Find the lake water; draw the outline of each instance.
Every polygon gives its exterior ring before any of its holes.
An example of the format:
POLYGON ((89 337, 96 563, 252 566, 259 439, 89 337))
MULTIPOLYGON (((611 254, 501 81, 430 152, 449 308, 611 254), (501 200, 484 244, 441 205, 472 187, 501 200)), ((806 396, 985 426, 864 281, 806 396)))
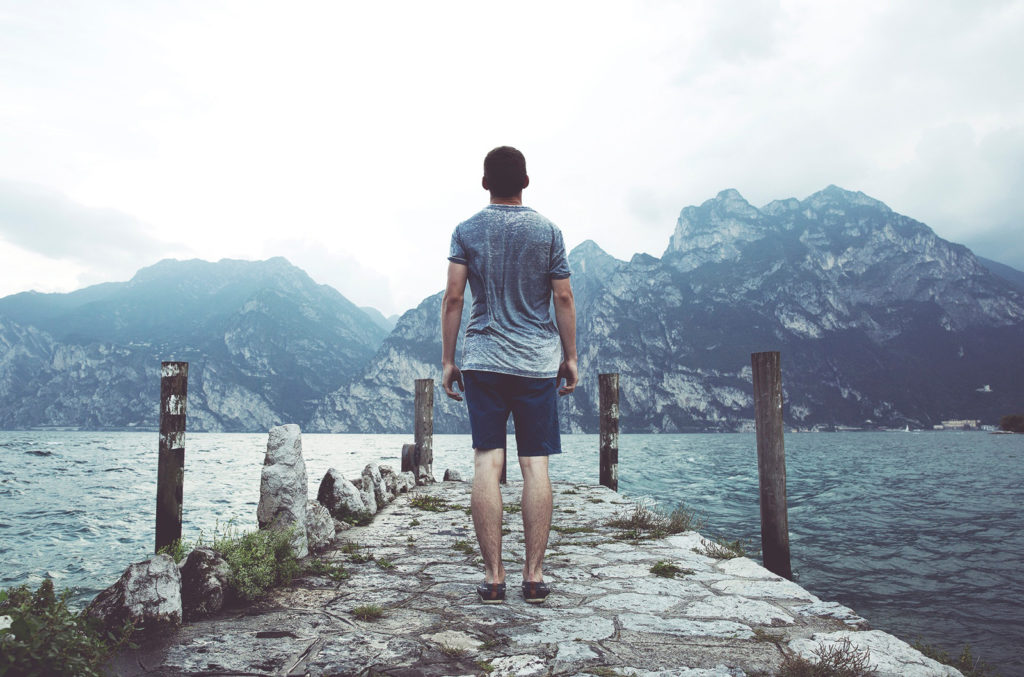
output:
MULTIPOLYGON (((793 433, 786 438, 789 516, 793 568, 799 583, 823 599, 845 603, 878 627, 912 642, 916 637, 954 653, 969 641, 975 653, 1008 675, 1024 675, 1024 578, 1024 435, 931 432, 923 433, 793 433)), ((146 558, 153 548, 157 433, 0 432, 0 587, 38 583, 46 576, 73 590, 80 605, 113 582, 128 563, 146 558)), ((744 539, 756 548, 760 545, 756 446, 753 434, 623 435, 620 441, 620 492, 632 497, 648 496, 669 507, 682 502, 707 516, 706 533, 744 539)), ((266 434, 210 434, 187 435, 183 537, 193 540, 232 519, 240 529, 254 528, 266 434)), ((303 435, 304 454, 313 498, 322 475, 332 466, 353 478, 371 460, 399 467, 400 446, 412 440, 404 435, 303 435)), ((563 435, 564 454, 552 460, 552 479, 598 483, 597 435, 563 435)), ((451 467, 471 476, 469 436, 437 435, 434 440, 436 476, 451 467)), ((518 477, 514 454, 510 454, 509 479, 518 477)))

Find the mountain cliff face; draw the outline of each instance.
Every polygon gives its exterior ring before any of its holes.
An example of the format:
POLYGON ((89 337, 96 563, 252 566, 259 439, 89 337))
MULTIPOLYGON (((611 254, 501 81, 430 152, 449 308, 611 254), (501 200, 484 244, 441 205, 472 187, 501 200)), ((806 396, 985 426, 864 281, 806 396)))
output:
MULTIPOLYGON (((787 422, 792 425, 930 425, 946 418, 979 418, 993 423, 1001 413, 1016 410, 1024 396, 1024 367, 1015 357, 1024 338, 1024 297, 1014 285, 992 274, 968 249, 938 238, 929 228, 860 193, 830 187, 802 201, 790 199, 755 208, 732 189, 701 205, 683 209, 662 259, 640 254, 628 262, 616 260, 589 240, 569 253, 577 304, 581 383, 575 394, 560 401, 565 431, 597 430, 597 373, 620 372, 622 428, 626 432, 728 430, 750 427, 753 418, 750 353, 781 350, 787 422)), ((312 422, 320 430, 408 431, 412 420, 412 384, 415 377, 440 379, 439 294, 404 316, 359 378, 324 400, 312 422)), ((468 432, 465 404, 450 402, 436 391, 435 431, 468 432)))
POLYGON ((99 285, 68 294, 18 294, 0 300, 0 427, 69 426, 92 428, 152 427, 158 424, 160 360, 190 361, 188 424, 191 430, 263 430, 282 422, 307 421, 323 396, 356 375, 386 334, 371 318, 330 287, 319 285, 281 257, 264 261, 164 261, 140 271, 130 282, 99 285))

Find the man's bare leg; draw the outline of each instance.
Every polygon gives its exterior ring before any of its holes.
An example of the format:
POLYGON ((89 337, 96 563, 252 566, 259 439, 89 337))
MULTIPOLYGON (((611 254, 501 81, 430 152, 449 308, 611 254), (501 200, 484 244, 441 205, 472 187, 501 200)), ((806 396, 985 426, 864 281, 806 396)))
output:
POLYGON ((552 514, 552 491, 548 473, 548 456, 522 456, 518 458, 524 481, 521 508, 524 528, 525 546, 525 562, 523 572, 523 581, 543 581, 543 560, 549 536, 552 514))
POLYGON ((505 572, 501 559, 502 535, 501 531, 503 510, 502 500, 499 483, 504 457, 504 449, 475 450, 474 474, 471 501, 471 510, 476 534, 484 562, 486 583, 505 583, 505 572))

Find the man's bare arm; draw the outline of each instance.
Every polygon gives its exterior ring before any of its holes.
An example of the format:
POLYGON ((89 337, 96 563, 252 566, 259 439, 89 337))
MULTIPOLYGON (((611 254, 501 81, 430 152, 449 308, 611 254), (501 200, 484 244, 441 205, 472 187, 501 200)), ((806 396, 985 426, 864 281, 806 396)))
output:
POLYGON ((551 280, 553 301, 555 310, 555 318, 562 346, 563 360, 559 368, 558 381, 564 379, 565 383, 559 389, 559 394, 564 395, 572 393, 579 381, 577 362, 576 333, 576 315, 574 298, 569 278, 551 280))
POLYGON ((463 310, 465 288, 468 276, 468 269, 467 265, 449 262, 447 283, 442 302, 441 320, 442 340, 442 365, 443 369, 442 384, 447 396, 458 401, 464 399, 453 387, 454 383, 458 383, 459 389, 465 391, 461 372, 455 364, 455 355, 457 339, 463 310))

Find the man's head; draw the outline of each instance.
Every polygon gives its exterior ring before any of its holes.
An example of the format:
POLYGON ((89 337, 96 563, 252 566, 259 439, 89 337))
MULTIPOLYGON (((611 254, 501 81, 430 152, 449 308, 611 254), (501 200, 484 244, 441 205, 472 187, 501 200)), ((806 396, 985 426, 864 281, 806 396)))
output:
POLYGON ((518 196, 529 183, 529 178, 526 172, 525 156, 518 150, 508 146, 501 146, 490 151, 484 159, 484 168, 483 187, 489 191, 493 197, 506 198, 518 196))

